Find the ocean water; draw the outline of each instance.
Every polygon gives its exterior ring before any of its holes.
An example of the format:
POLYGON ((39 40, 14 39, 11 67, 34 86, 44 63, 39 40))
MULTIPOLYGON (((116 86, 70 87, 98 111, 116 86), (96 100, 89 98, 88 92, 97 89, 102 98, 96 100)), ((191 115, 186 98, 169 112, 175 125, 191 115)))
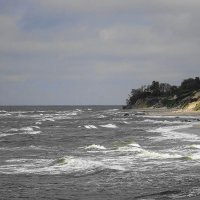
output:
POLYGON ((9 199, 16 200, 26 199, 45 200, 80 200, 94 200, 127 199, 147 200, 188 199, 200 196, 200 133, 199 124, 200 116, 149 116, 134 110, 124 111, 118 106, 48 106, 16 107, 0 107, 0 199, 5 200, 9 199))

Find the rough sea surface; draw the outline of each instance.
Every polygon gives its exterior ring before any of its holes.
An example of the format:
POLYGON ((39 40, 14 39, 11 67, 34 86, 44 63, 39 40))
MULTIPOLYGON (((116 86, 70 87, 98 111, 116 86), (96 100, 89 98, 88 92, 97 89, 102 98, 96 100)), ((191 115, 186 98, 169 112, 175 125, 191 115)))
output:
POLYGON ((48 200, 108 200, 112 199, 119 200, 129 199, 146 200, 187 199, 200 196, 200 132, 199 125, 200 116, 161 116, 157 115, 149 116, 133 110, 125 111, 119 107, 99 106, 71 107, 63 106, 33 107, 0 107, 0 200, 19 200, 23 199, 48 200))

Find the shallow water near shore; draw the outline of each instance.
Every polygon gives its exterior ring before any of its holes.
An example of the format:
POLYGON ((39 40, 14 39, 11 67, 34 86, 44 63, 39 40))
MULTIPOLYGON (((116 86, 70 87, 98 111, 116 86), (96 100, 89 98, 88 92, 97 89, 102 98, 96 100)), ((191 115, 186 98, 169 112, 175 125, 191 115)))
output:
POLYGON ((200 116, 185 116, 180 113, 164 115, 160 112, 149 115, 148 112, 139 112, 135 110, 123 110, 118 106, 36 106, 29 107, 0 107, 0 189, 1 199, 34 199, 41 200, 46 199, 50 200, 61 199, 122 199, 155 200, 200 198, 200 133, 199 124, 200 116))

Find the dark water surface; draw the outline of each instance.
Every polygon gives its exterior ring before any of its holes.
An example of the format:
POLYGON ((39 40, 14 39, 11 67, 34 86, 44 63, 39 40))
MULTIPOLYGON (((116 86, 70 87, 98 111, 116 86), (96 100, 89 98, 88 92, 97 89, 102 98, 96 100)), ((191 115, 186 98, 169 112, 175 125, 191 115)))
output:
POLYGON ((73 199, 95 199, 99 200, 120 199, 157 200, 191 198, 200 195, 200 136, 199 121, 200 117, 184 116, 149 116, 135 111, 124 111, 118 106, 93 106, 77 107, 57 106, 41 107, 0 107, 0 199, 6 200, 11 199, 17 200, 24 199, 50 200, 73 199))

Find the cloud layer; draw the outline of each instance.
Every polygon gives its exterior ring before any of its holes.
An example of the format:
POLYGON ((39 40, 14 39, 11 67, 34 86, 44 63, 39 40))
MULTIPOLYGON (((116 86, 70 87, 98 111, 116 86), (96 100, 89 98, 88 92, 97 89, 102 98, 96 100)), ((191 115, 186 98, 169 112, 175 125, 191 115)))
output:
POLYGON ((200 2, 196 0, 167 0, 134 0, 75 0, 23 0, 15 1, 0 0, 0 89, 1 95, 0 104, 117 104, 123 104, 131 88, 136 88, 143 84, 147 84, 154 80, 176 84, 185 78, 199 76, 200 27, 198 23, 200 19, 200 2))

